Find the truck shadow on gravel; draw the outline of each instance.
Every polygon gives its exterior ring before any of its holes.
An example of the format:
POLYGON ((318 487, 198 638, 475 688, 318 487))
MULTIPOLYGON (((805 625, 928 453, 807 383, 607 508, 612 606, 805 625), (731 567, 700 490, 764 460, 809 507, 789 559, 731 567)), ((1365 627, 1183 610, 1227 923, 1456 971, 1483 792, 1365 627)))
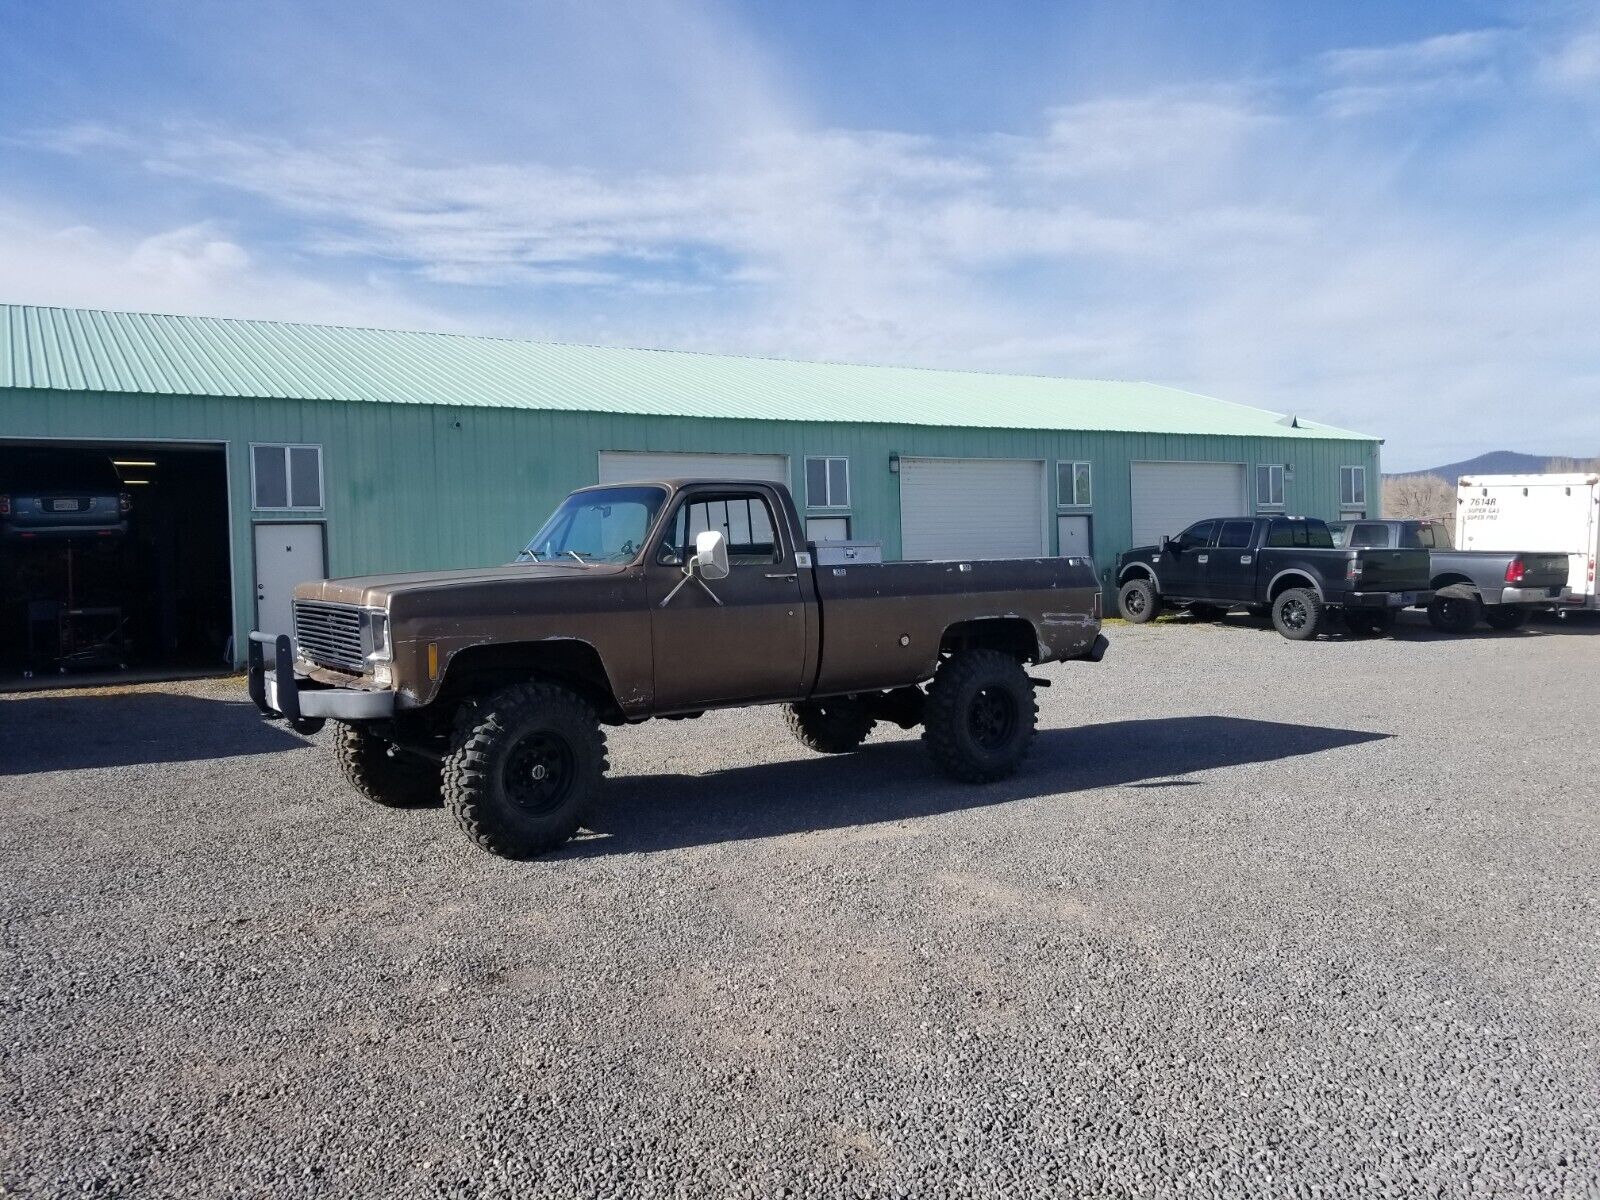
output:
POLYGON ((133 693, 0 700, 0 776, 204 760, 305 749, 310 743, 280 727, 263 722, 253 704, 160 692, 133 693))
POLYGON ((587 827, 595 834, 565 847, 556 858, 647 852, 910 820, 949 812, 1110 787, 1151 788, 1204 786, 1208 781, 1183 778, 1192 773, 1238 765, 1264 763, 1387 739, 1391 734, 1215 716, 1113 722, 1040 732, 1022 769, 1014 778, 987 786, 958 785, 935 774, 919 741, 868 744, 854 754, 736 767, 704 775, 643 775, 611 777, 604 783, 587 827))

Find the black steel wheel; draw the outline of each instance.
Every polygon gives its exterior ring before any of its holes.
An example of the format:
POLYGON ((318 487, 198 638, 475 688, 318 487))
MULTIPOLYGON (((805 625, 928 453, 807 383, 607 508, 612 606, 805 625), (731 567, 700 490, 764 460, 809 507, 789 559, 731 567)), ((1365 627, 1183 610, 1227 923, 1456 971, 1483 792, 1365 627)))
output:
POLYGON ((1325 609, 1320 599, 1314 591, 1304 588, 1291 588, 1281 593, 1275 600, 1272 607, 1272 618, 1274 626, 1283 637, 1292 640, 1309 640, 1315 637, 1324 623, 1325 609))
POLYGON ((923 739, 933 760, 943 773, 962 782, 981 783, 1002 779, 1014 773, 1030 748, 1038 718, 1033 685, 1019 660, 995 650, 965 650, 952 655, 940 667, 927 691, 923 739))
POLYGON ((1122 617, 1130 623, 1144 623, 1154 620, 1160 610, 1160 598, 1151 580, 1142 577, 1130 580, 1119 590, 1118 605, 1122 617))
POLYGON ((1437 631, 1458 634, 1471 631, 1477 623, 1481 607, 1477 597, 1468 595, 1441 595, 1435 597, 1428 607, 1427 612, 1430 623, 1437 631))
POLYGON ((482 849, 504 858, 525 859, 561 845, 579 829, 607 765, 604 736, 593 709, 581 697, 556 683, 530 682, 515 685, 462 710, 452 751, 444 765, 444 797, 461 829, 482 849))

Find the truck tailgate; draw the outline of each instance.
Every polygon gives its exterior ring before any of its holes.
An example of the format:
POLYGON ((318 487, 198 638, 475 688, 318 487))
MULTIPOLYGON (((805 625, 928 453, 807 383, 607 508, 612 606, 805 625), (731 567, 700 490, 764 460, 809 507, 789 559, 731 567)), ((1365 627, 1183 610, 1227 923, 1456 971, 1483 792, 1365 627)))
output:
POLYGON ((1568 555, 1540 553, 1536 554, 1521 554, 1517 556, 1523 565, 1523 573, 1516 586, 1527 588, 1549 588, 1560 587, 1566 583, 1569 571, 1568 555))
POLYGON ((1363 565, 1359 586, 1362 591, 1406 591, 1427 589, 1430 582, 1430 555, 1426 549, 1360 549, 1355 555, 1363 565))

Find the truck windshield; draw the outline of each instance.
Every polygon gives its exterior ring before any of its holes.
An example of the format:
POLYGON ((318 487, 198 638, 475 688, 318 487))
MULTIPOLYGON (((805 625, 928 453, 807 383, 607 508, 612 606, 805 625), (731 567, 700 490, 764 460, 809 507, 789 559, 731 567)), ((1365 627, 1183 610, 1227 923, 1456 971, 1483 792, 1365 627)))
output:
POLYGON ((660 487, 624 486, 575 493, 566 499, 518 556, 517 561, 546 561, 558 559, 588 563, 603 562, 617 563, 631 561, 639 552, 667 495, 660 487))

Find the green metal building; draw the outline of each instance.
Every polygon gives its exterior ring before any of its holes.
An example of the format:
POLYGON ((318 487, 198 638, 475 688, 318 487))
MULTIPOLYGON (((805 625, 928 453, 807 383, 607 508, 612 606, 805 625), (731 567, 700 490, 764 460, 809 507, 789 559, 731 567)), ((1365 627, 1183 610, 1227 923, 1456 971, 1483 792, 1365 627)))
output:
POLYGON ((596 482, 665 474, 755 475, 789 482, 816 539, 881 540, 886 558, 1092 553, 1105 572, 1119 551, 1220 512, 1279 511, 1324 517, 1376 513, 1379 440, 1300 419, 1156 385, 798 362, 307 325, 0 305, 0 495, 8 462, 54 447, 113 461, 130 497, 138 562, 123 567, 154 588, 200 590, 197 572, 226 572, 212 590, 227 595, 225 615, 198 622, 174 600, 146 622, 160 628, 143 641, 239 658, 242 631, 286 620, 285 580, 295 574, 348 574, 507 561, 569 489, 596 482), (146 559, 168 564, 140 575, 146 559))

